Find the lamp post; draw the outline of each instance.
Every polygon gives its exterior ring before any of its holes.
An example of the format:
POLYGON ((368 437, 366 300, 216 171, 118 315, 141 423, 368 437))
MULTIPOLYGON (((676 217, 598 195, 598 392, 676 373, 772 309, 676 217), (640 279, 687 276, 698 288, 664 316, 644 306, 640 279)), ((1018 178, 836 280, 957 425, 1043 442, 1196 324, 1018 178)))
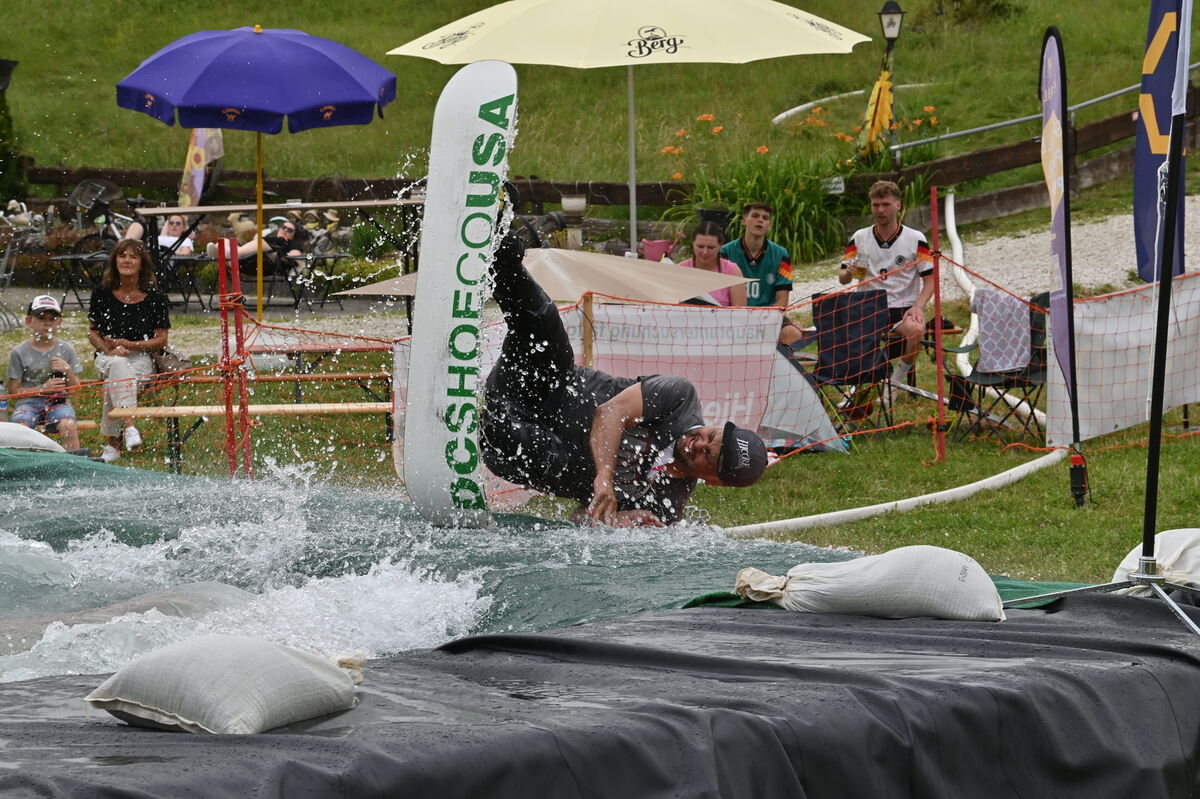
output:
MULTIPOLYGON (((892 50, 900 35, 903 19, 905 12, 896 0, 887 0, 878 13, 882 34, 886 41, 886 47, 883 62, 883 71, 891 75, 893 71, 892 58, 892 50)), ((894 89, 889 95, 890 106, 886 117, 889 123, 888 139, 889 145, 894 141, 894 130, 890 127, 894 122, 894 89)), ((892 157, 894 162, 896 155, 894 151, 892 157)), ((892 86, 896 84, 893 77, 892 86)), ((893 162, 893 167, 898 165, 893 162)))
POLYGON ((885 53, 890 54, 896 41, 899 37, 905 12, 895 0, 887 0, 878 13, 883 36, 887 43, 885 53))

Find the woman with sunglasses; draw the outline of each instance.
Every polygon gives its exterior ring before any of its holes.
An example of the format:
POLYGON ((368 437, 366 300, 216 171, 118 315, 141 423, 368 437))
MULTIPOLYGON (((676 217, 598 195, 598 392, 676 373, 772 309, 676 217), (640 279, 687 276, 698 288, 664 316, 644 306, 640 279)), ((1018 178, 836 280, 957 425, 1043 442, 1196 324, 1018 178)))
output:
MULTIPOLYGON (((166 250, 174 246, 187 228, 187 220, 182 214, 172 214, 164 220, 162 232, 156 237, 159 248, 166 250)), ((144 235, 144 227, 140 221, 133 221, 125 231, 124 239, 141 240, 144 235)), ((188 236, 175 250, 176 254, 185 255, 192 254, 194 250, 193 236, 188 236)))
MULTIPOLYGON (((295 256, 303 254, 303 242, 306 238, 305 232, 289 219, 281 222, 275 230, 263 237, 264 261, 264 275, 287 271, 296 262, 283 256, 295 256)), ((238 259, 247 262, 256 257, 258 245, 257 239, 252 239, 238 247, 238 259)), ((206 251, 209 257, 215 259, 217 255, 217 243, 207 244, 206 251)))

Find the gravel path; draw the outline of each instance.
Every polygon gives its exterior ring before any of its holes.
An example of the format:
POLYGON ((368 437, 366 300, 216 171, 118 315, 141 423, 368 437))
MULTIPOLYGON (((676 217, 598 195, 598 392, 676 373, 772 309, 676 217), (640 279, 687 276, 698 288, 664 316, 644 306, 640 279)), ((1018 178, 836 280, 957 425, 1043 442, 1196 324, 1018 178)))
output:
MULTIPOLYGON (((1049 216, 1047 211, 1047 230, 1016 236, 1005 236, 964 244, 963 265, 1017 295, 1025 296, 1058 287, 1057 266, 1050 252, 1049 216)), ((1093 288, 1108 286, 1118 289, 1141 283, 1129 280, 1129 273, 1136 270, 1132 215, 1116 215, 1100 221, 1072 225, 1073 281, 1078 285, 1093 288)), ((1186 199, 1185 260, 1190 265, 1199 255, 1196 243, 1200 233, 1200 194, 1186 199)), ((795 284, 792 299, 798 301, 836 284, 836 261, 830 261, 830 279, 795 284)), ((955 283, 947 277, 943 279, 944 296, 951 298, 963 295, 955 283)), ((942 241, 943 251, 950 255, 948 242, 942 241)))

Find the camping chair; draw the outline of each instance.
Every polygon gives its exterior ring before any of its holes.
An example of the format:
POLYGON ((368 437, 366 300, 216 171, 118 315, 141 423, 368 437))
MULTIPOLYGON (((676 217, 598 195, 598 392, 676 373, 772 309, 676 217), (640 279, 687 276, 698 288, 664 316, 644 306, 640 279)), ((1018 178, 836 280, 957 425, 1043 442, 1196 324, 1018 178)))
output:
POLYGON ((890 324, 885 290, 845 291, 814 295, 812 310, 818 345, 817 364, 812 374, 818 389, 834 391, 833 401, 844 427, 855 426, 863 428, 890 426, 892 420, 889 398, 886 392, 889 369, 885 340, 890 324))
MULTIPOLYGON (((1027 364, 1016 369, 1000 371, 986 371, 977 367, 969 374, 956 379, 964 380, 968 401, 961 403, 954 436, 960 440, 970 434, 993 433, 1008 444, 1007 431, 1014 431, 1019 435, 1044 436, 1044 428, 1035 411, 1047 379, 1047 341, 1046 334, 1049 299, 1049 292, 1043 292, 1030 297, 1028 310, 1029 330, 1029 355, 1027 364)), ((980 341, 966 347, 945 349, 948 353, 980 351, 980 359, 986 361, 984 348, 1011 346, 1013 342, 1002 335, 991 336, 987 327, 996 323, 987 314, 979 314, 980 341)))

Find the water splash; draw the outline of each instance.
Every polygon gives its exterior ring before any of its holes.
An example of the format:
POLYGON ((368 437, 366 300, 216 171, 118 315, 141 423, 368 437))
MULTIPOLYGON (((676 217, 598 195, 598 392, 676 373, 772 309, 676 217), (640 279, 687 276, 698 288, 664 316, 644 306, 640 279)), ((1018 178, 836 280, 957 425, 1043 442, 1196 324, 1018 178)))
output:
POLYGON ((0 530, 0 620, 98 607, 150 592, 202 581, 220 582, 250 592, 250 600, 194 618, 149 612, 128 614, 103 624, 50 625, 28 651, 0 658, 0 682, 61 673, 109 672, 162 645, 209 633, 252 635, 328 654, 359 651, 371 658, 425 648, 468 634, 512 630, 528 631, 676 606, 696 594, 730 589, 737 570, 747 565, 778 573, 801 561, 844 559, 848 556, 793 543, 730 540, 717 528, 689 523, 664 529, 613 529, 510 518, 489 529, 441 529, 425 523, 399 493, 356 491, 323 483, 324 466, 274 466, 264 479, 249 481, 174 477, 131 470, 108 470, 93 479, 32 476, 0 497, 5 529, 0 530), (50 508, 44 499, 49 491, 57 498, 50 508))

